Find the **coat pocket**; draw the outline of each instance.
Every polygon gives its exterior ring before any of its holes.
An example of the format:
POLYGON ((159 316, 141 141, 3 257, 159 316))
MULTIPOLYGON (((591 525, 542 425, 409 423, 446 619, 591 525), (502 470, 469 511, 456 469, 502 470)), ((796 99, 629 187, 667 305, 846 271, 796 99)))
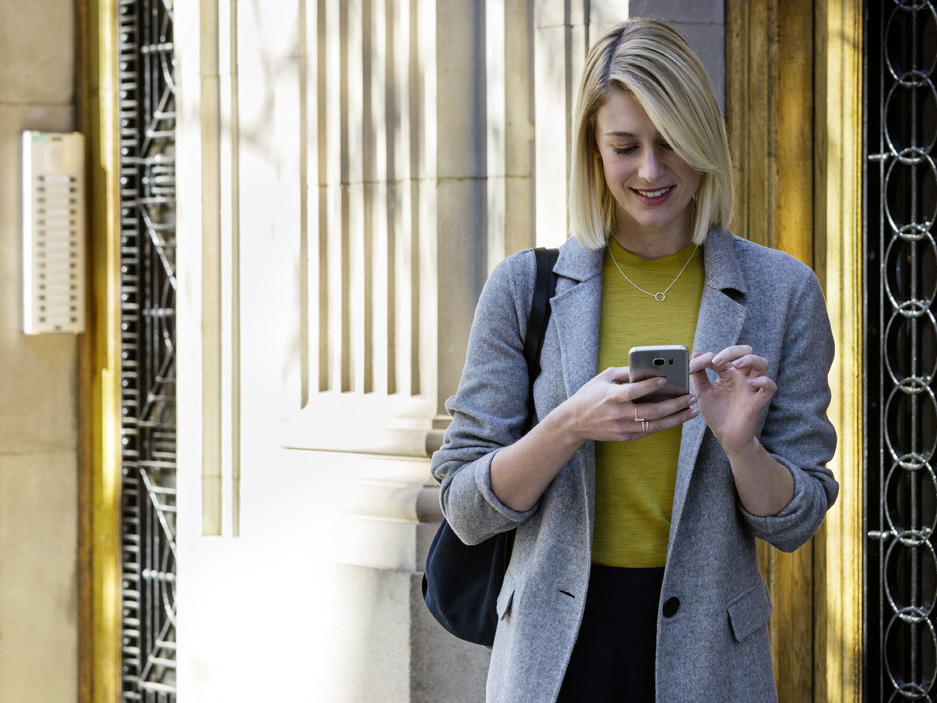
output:
POLYGON ((762 579, 757 584, 735 597, 727 606, 727 611, 733 638, 736 642, 740 642, 750 635, 766 625, 771 614, 772 605, 766 585, 762 579))
POLYGON ((505 574, 502 586, 496 602, 496 611, 498 620, 502 620, 509 613, 513 599, 515 588, 514 580, 509 570, 505 574))

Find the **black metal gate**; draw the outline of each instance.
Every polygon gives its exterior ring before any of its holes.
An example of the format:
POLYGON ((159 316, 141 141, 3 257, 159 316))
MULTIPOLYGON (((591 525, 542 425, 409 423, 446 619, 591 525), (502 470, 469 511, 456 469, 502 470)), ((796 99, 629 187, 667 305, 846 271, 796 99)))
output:
POLYGON ((122 496, 122 700, 169 703, 176 699, 175 585, 176 481, 175 344, 175 103, 172 0, 118 0, 119 119, 120 169, 122 496))
POLYGON ((937 672, 937 639, 934 608, 937 597, 937 561, 934 532, 937 522, 937 400, 935 394, 937 367, 937 321, 934 314, 937 295, 937 245, 933 233, 937 212, 937 169, 933 160, 937 134, 937 93, 933 82, 937 57, 937 12, 933 3, 916 0, 867 0, 866 5, 866 285, 867 301, 865 418, 867 443, 866 498, 866 696, 869 701, 934 701, 937 672))

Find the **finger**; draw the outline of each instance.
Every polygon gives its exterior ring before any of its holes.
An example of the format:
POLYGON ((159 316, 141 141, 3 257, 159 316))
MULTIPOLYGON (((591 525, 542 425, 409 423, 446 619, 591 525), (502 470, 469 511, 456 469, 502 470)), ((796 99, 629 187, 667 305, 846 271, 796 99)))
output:
MULTIPOLYGON (((721 383, 728 384, 743 382, 750 379, 748 372, 745 370, 735 368, 733 365, 729 364, 730 365, 715 368, 721 383)), ((757 379, 757 376, 752 377, 757 379)))
POLYGON ((711 384, 710 380, 704 370, 702 373, 698 373, 691 376, 691 384, 694 395, 698 397, 704 396, 710 390, 711 384))
POLYGON ((705 393, 711 385, 707 370, 711 365, 714 354, 710 353, 695 353, 693 358, 690 363, 690 375, 694 393, 699 396, 705 393))
POLYGON ((734 345, 727 348, 716 354, 712 362, 714 368, 729 364, 742 357, 753 353, 752 347, 748 345, 734 345))
POLYGON ((748 354, 738 359, 731 363, 735 368, 742 369, 749 369, 759 375, 763 375, 768 371, 769 363, 766 358, 753 354, 748 354))
POLYGON ((752 387, 764 391, 770 395, 773 396, 777 389, 777 385, 770 377, 764 376, 757 376, 759 377, 752 378, 748 380, 748 384, 752 387))
POLYGON ((630 401, 634 402, 658 389, 666 383, 666 379, 662 377, 655 377, 628 384, 625 388, 625 402, 630 401))
POLYGON ((639 403, 635 403, 634 408, 636 419, 656 420, 664 418, 683 411, 697 402, 697 398, 692 394, 687 394, 679 397, 656 402, 639 403))
POLYGON ((690 361, 689 367, 689 371, 691 375, 695 374, 710 367, 715 354, 711 352, 704 353, 698 352, 694 352, 690 361))
POLYGON ((599 375, 609 382, 622 384, 628 383, 630 379, 629 367, 608 367, 599 375))
POLYGON ((632 406, 633 417, 633 421, 637 423, 646 420, 645 413, 647 409, 647 404, 641 405, 635 402, 632 406))
POLYGON ((672 414, 658 420, 645 420, 644 423, 639 423, 635 430, 632 434, 634 439, 638 439, 642 437, 672 429, 694 418, 699 413, 698 406, 694 406, 685 409, 678 413, 672 414))

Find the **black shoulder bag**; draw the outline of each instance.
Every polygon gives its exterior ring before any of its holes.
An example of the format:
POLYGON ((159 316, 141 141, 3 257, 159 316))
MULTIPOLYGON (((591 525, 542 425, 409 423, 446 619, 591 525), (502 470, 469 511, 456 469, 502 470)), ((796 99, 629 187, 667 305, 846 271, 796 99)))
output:
MULTIPOLYGON (((477 545, 470 546, 463 543, 443 519, 429 549, 422 584, 423 597, 430 612, 445 629, 460 639, 486 646, 493 644, 497 623, 496 604, 513 547, 514 530, 499 534, 477 545)), ((535 252, 537 267, 535 285, 524 344, 524 355, 529 369, 527 429, 534 424, 533 384, 540 372, 540 355, 550 311, 549 301, 555 291, 556 277, 551 273, 559 252, 555 249, 537 248, 535 252)))

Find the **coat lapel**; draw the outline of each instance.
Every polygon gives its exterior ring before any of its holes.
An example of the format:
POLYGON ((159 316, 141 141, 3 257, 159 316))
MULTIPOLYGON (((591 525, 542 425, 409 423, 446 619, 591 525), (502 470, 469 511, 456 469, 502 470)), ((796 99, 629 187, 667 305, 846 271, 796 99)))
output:
POLYGON ((558 276, 556 294, 551 301, 552 313, 558 333, 563 373, 567 396, 571 396, 596 374, 598 337, 602 287, 602 265, 604 249, 592 250, 583 248, 576 239, 571 239, 562 247, 554 270, 558 276))
MULTIPOLYGON (((736 257, 731 233, 714 229, 709 232, 704 248, 705 274, 705 284, 698 318, 693 351, 716 352, 737 343, 747 314, 745 304, 746 286, 736 257)), ((678 528, 691 478, 706 429, 705 420, 699 415, 683 426, 673 505, 670 541, 672 545, 678 528)))
MULTIPOLYGON (((602 284, 602 265, 605 249, 594 250, 584 249, 576 239, 570 239, 561 249, 554 271, 557 275, 556 294, 551 301, 552 319, 556 325, 566 397, 570 397, 596 375, 602 284)), ((591 548, 594 514, 595 474, 594 469, 594 442, 587 442, 579 454, 580 484, 586 506, 586 515, 583 537, 587 546, 587 553, 591 555, 591 548)))

